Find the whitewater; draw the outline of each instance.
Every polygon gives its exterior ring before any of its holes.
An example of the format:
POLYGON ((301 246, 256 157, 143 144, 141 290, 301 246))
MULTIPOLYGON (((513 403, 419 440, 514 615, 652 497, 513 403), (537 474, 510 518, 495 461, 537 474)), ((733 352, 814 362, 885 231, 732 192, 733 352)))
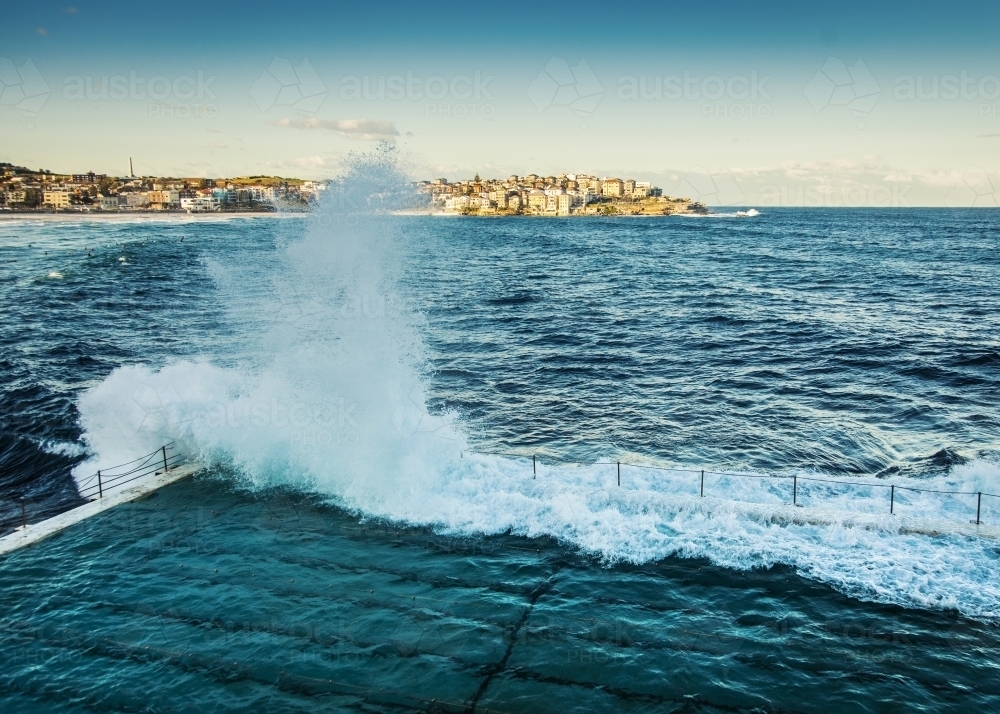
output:
MULTIPOLYGON (((483 423, 431 395, 440 370, 426 336, 431 320, 408 293, 408 262, 431 245, 414 246, 407 218, 390 215, 384 200, 405 182, 390 169, 376 174, 346 177, 350 206, 335 190, 301 235, 292 232, 267 259, 234 257, 205 259, 214 297, 235 334, 202 354, 119 367, 79 396, 79 423, 90 455, 73 468, 77 480, 173 441, 206 465, 226 467, 249 490, 289 487, 322 495, 332 503, 363 516, 469 537, 507 533, 528 537, 551 536, 605 564, 654 562, 674 556, 700 559, 741 572, 782 564, 859 600, 947 611, 989 621, 1000 617, 1000 556, 993 540, 945 532, 934 536, 904 532, 899 519, 888 516, 884 490, 800 485, 807 506, 835 514, 830 523, 789 522, 771 515, 790 501, 788 482, 745 477, 769 472, 844 479, 845 474, 788 459, 767 470, 747 459, 748 468, 722 468, 727 475, 711 477, 707 499, 697 498, 697 476, 625 467, 621 488, 612 461, 698 470, 721 463, 615 446, 611 438, 561 452, 531 439, 507 449, 482 437, 483 423), (873 527, 854 527, 851 518, 860 512, 877 516, 873 527), (543 454, 535 473, 529 460, 532 453, 543 454)), ((1000 467, 988 452, 940 468, 889 471, 895 485, 949 491, 1000 493, 1000 467)), ((968 498, 913 493, 897 495, 897 512, 932 520, 967 522, 974 515, 968 498)), ((907 441, 873 431, 844 447, 850 452, 864 437, 876 442, 881 454, 904 453, 907 441)), ((984 521, 1000 517, 1000 503, 985 501, 984 521)), ((529 278, 523 287, 529 303, 541 293, 529 278)), ((645 427, 687 431, 668 419, 645 427)), ((451 257, 439 243, 433 260, 446 264, 451 257)), ((845 477, 872 482, 875 470, 845 477)), ((838 445, 822 444, 832 460, 838 445)), ((586 313, 573 324, 587 331, 586 313)), ((758 286, 759 291, 781 292, 780 286, 758 286)))

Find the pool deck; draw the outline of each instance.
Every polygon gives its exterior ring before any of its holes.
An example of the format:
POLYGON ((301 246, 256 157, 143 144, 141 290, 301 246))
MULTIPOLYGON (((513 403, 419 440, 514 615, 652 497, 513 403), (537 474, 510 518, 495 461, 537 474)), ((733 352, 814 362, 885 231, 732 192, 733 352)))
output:
MULTIPOLYGON (((723 514, 738 513, 743 516, 761 522, 769 522, 782 526, 836 526, 863 530, 892 532, 932 537, 953 536, 977 537, 995 540, 1000 539, 1000 528, 993 524, 977 523, 973 520, 933 519, 902 515, 848 512, 840 510, 831 510, 820 507, 758 504, 713 498, 688 497, 685 504, 693 509, 697 508, 710 517, 717 511, 723 514)), ((969 516, 976 516, 973 510, 969 516)))
MULTIPOLYGON (((782 526, 796 525, 831 526, 924 535, 932 537, 947 535, 1000 539, 1000 530, 997 526, 952 520, 937 520, 885 514, 850 513, 806 507, 795 507, 791 504, 758 504, 708 497, 673 496, 665 500, 690 509, 702 511, 706 516, 739 514, 761 522, 769 522, 782 526)), ((167 485, 189 477, 203 468, 201 464, 188 464, 173 468, 166 472, 160 471, 129 486, 49 519, 28 525, 0 538, 0 556, 18 549, 32 545, 92 516, 114 507, 146 496, 167 485)))
POLYGON ((32 545, 88 518, 119 505, 144 497, 169 484, 179 481, 192 475, 203 468, 200 464, 186 464, 156 473, 86 504, 39 522, 30 524, 0 538, 0 555, 32 545))

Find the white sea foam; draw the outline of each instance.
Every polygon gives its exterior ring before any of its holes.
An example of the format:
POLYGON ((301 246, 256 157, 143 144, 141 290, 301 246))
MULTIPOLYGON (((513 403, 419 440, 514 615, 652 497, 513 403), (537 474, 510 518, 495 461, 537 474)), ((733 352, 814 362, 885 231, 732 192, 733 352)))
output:
POLYGON ((73 457, 79 457, 87 454, 87 449, 85 445, 79 442, 71 442, 56 440, 46 439, 38 442, 39 446, 46 452, 55 455, 59 455, 73 457))
MULTIPOLYGON (((218 358, 170 364, 158 370, 143 366, 122 367, 80 398, 81 421, 94 457, 77 469, 79 477, 150 452, 169 439, 208 462, 227 462, 239 468, 252 486, 289 484, 322 492, 341 505, 372 515, 465 535, 511 532, 528 536, 549 535, 608 561, 644 562, 674 555, 706 558, 723 566, 744 569, 783 563, 854 596, 913 607, 952 608, 981 619, 1000 617, 1000 562, 994 541, 958 535, 927 536, 902 532, 892 516, 876 517, 871 528, 852 527, 848 513, 886 514, 887 490, 799 481, 799 499, 807 506, 845 515, 825 522, 775 520, 767 514, 790 501, 790 482, 735 475, 706 475, 706 499, 698 498, 699 474, 624 467, 622 487, 617 487, 615 466, 543 467, 533 479, 530 461, 470 453, 459 424, 449 415, 430 416, 425 405, 425 360, 416 319, 394 301, 400 249, 392 218, 367 209, 373 196, 382 197, 399 183, 390 168, 363 165, 355 178, 360 209, 347 221, 342 201, 330 200, 324 220, 314 220, 305 238, 292 244, 277 266, 212 266, 222 299, 247 337, 236 367, 220 367, 218 358)), ((896 491, 896 512, 967 522, 974 514, 975 498, 896 491)), ((924 488, 1000 493, 1000 467, 977 461, 953 469, 949 475, 918 482, 924 488)), ((984 518, 1000 520, 1000 502, 984 501, 984 518)), ((900 478, 898 485, 919 485, 900 478)))

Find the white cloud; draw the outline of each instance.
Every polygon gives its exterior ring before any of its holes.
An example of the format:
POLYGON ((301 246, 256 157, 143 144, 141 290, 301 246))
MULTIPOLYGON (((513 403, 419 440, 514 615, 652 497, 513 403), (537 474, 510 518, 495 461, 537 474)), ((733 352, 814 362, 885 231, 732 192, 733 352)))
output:
POLYGON ((292 127, 302 129, 320 129, 332 131, 342 136, 357 140, 374 141, 379 140, 393 142, 400 133, 393 122, 382 120, 356 119, 340 120, 324 120, 314 117, 297 120, 286 118, 277 120, 274 125, 284 127, 292 127))
POLYGON ((291 165, 303 168, 317 168, 331 165, 321 156, 308 156, 306 157, 297 157, 291 160, 291 165))

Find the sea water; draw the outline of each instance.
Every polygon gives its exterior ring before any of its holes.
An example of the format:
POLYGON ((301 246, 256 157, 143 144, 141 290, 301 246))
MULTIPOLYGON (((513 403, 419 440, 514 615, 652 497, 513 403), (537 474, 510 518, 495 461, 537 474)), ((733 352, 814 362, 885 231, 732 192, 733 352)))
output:
MULTIPOLYGON (((209 467, 200 475, 0 561, 0 695, 16 710, 355 709, 541 711, 702 709, 983 710, 998 703, 1000 559, 995 541, 948 532, 925 536, 900 530, 897 516, 967 524, 976 515, 976 496, 897 491, 891 517, 884 488, 847 488, 810 478, 998 494, 998 220, 996 211, 769 210, 754 218, 456 219, 387 215, 331 202, 313 215, 152 221, 0 222, 2 520, 18 522, 20 496, 39 515, 73 506, 81 478, 168 443, 209 467), (796 500, 833 518, 789 523, 767 513, 792 501, 790 481, 761 476, 800 477, 796 500), (877 517, 870 528, 851 526, 857 512, 877 517)), ((1000 500, 982 498, 981 519, 1000 522, 1000 500)))

